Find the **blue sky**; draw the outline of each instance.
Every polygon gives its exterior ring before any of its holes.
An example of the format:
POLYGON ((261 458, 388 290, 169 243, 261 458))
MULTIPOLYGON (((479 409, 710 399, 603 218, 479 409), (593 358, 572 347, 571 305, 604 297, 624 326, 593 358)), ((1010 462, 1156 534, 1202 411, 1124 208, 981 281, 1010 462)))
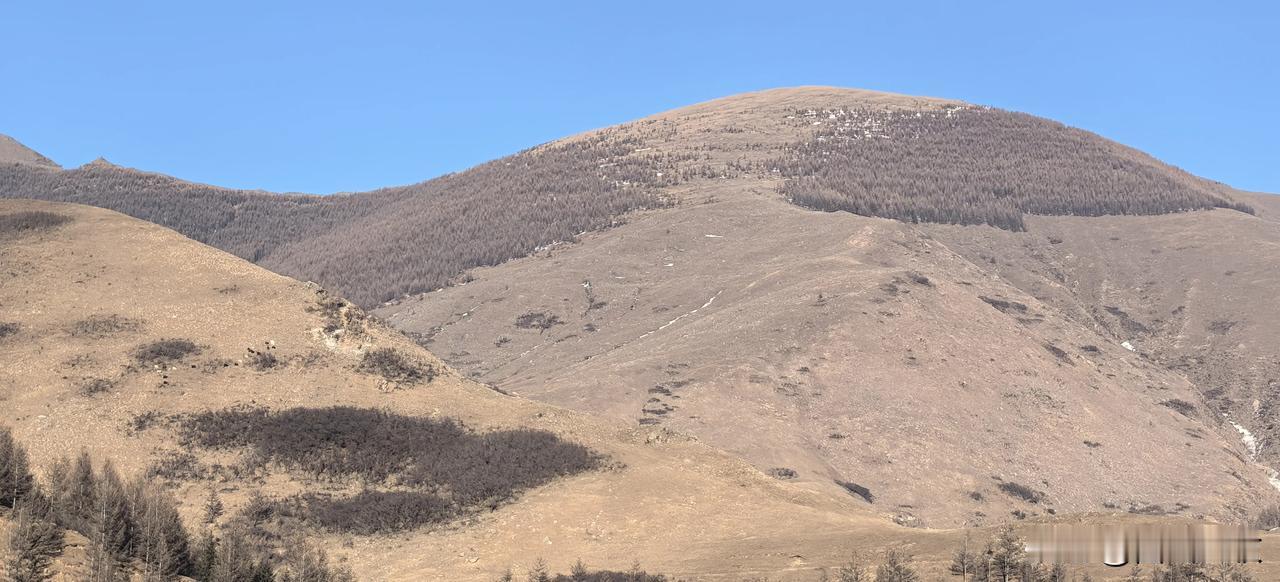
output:
POLYGON ((648 2, 448 3, 410 2, 44 2, 9 2, 0 13, 0 131, 70 167, 101 156, 122 164, 218 185, 310 192, 354 191, 427 179, 558 137, 721 96, 777 86, 834 85, 954 98, 1051 117, 1139 148, 1190 171, 1246 189, 1280 192, 1280 8, 1273 2, 885 2, 648 2))

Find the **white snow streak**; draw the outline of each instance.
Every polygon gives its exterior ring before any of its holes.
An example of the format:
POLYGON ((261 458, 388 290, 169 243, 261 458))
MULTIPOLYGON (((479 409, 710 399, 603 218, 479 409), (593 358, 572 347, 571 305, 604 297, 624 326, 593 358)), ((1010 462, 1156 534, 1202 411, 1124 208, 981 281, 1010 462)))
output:
MULTIPOLYGON (((1227 420, 1241 435, 1241 440, 1250 453, 1251 460, 1256 461, 1258 450, 1258 442, 1256 437, 1245 427, 1233 421, 1227 420)), ((1268 466, 1259 464, 1267 471, 1269 481, 1272 486, 1280 491, 1280 472, 1268 466)))
POLYGON ((661 326, 655 329, 645 333, 636 339, 639 340, 665 329, 685 318, 695 314, 702 309, 708 308, 723 291, 723 289, 719 291, 701 306, 681 315, 661 326))

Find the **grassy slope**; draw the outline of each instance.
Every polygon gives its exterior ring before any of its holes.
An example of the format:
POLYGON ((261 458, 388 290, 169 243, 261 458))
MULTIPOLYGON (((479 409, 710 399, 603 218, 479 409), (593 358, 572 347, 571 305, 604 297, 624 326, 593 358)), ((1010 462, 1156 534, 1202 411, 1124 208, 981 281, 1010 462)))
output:
MULTIPOLYGON (((168 230, 107 211, 72 205, 9 201, 0 203, 0 213, 37 208, 70 215, 75 220, 57 230, 0 243, 4 282, 0 292, 5 318, 21 324, 21 331, 0 344, 6 366, 0 374, 1 416, 42 462, 86 448, 99 458, 111 457, 127 472, 142 471, 157 452, 175 446, 163 429, 127 436, 125 424, 138 413, 196 411, 248 403, 278 408, 338 404, 378 407, 406 414, 456 417, 477 428, 525 426, 549 430, 609 455, 620 467, 569 478, 533 491, 492 513, 441 532, 355 540, 351 547, 333 546, 367 579, 420 579, 448 572, 462 579, 488 579, 509 566, 523 567, 540 555, 561 569, 579 557, 597 567, 624 569, 637 558, 650 568, 679 574, 777 572, 838 561, 850 543, 877 546, 909 538, 941 557, 950 534, 900 529, 861 509, 848 496, 815 493, 776 482, 737 460, 686 438, 660 430, 640 430, 518 398, 507 397, 450 372, 425 386, 389 390, 375 378, 355 372, 357 351, 372 346, 394 346, 428 360, 434 359, 394 332, 374 327, 364 339, 333 343, 316 334, 325 321, 305 308, 316 303, 315 289, 184 238, 168 230), (161 336, 189 338, 205 348, 189 368, 162 371, 130 369, 133 347, 161 336), (144 321, 142 330, 94 340, 70 334, 75 323, 92 314, 118 315, 144 321), (264 373, 233 364, 266 341, 274 341, 280 358, 309 360, 264 373), (77 385, 85 377, 111 378, 117 383, 110 391, 90 397, 79 394, 77 385), (809 557, 801 564, 788 557, 799 552, 809 557), (207 365, 224 359, 234 365, 207 365)), ((193 483, 178 489, 188 517, 195 517, 207 486, 193 483)), ((269 493, 284 494, 322 485, 272 476, 264 486, 269 493)), ((232 481, 219 485, 232 511, 254 486, 232 481)))

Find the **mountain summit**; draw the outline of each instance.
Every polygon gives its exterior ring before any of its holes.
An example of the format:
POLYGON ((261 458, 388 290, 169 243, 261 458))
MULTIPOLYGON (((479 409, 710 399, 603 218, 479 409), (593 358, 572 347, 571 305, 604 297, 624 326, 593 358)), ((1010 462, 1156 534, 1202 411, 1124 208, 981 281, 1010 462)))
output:
POLYGON ((13 138, 6 135, 0 134, 0 164, 25 164, 50 168, 60 168, 60 166, 48 158, 19 142, 13 138))

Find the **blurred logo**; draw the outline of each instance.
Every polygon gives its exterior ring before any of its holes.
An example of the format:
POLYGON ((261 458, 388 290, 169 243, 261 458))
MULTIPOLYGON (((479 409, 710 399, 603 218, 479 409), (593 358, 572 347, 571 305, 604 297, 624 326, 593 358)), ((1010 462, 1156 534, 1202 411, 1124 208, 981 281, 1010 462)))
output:
POLYGON ((1177 564, 1186 563, 1209 564, 1261 562, 1260 555, 1261 539, 1258 532, 1242 525, 1196 524, 1169 525, 1142 524, 1138 525, 1039 525, 1029 532, 1027 538, 1027 550, 1029 557, 1042 563, 1086 564, 1100 562, 1115 567, 1131 564, 1177 564))

